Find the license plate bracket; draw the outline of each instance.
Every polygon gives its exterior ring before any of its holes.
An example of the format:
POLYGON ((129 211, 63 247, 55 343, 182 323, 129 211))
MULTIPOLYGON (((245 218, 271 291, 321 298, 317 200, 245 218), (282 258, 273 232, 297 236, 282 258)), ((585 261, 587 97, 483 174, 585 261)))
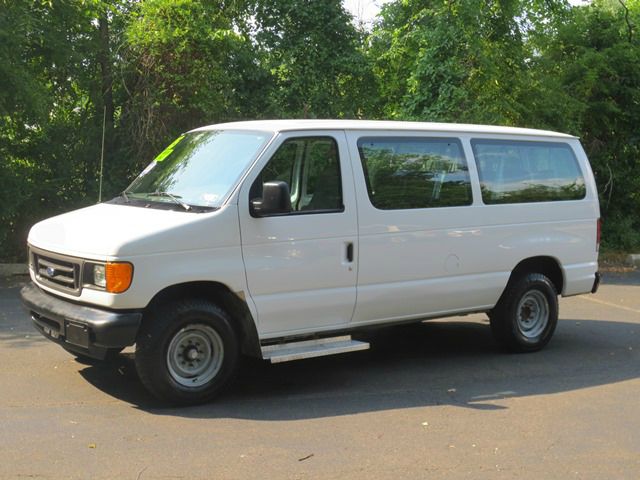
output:
POLYGON ((65 321, 65 338, 68 343, 85 348, 89 348, 89 331, 86 325, 79 324, 67 321, 65 321))

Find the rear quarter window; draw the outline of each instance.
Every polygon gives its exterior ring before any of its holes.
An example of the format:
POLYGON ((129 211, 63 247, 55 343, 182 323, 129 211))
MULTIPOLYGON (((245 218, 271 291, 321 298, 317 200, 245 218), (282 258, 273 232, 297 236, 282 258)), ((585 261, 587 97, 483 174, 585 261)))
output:
POLYGON ((586 195, 585 181, 572 148, 567 143, 555 142, 509 141, 476 139, 471 142, 478 170, 483 202, 489 204, 522 203, 573 200, 583 199, 586 195))

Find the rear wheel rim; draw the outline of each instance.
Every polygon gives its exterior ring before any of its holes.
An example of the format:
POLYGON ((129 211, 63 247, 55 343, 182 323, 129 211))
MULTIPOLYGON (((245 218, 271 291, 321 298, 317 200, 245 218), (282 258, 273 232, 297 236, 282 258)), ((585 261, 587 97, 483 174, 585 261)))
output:
POLYGON ((224 358, 224 345, 221 337, 211 326, 203 324, 193 324, 185 327, 177 332, 172 338, 167 351, 166 360, 169 373, 173 380, 184 387, 195 388, 205 385, 215 378, 221 369, 224 358))
POLYGON ((526 339, 533 340, 540 336, 546 328, 549 322, 549 303, 544 293, 538 290, 530 290, 523 295, 518 304, 516 311, 516 319, 518 330, 526 339))

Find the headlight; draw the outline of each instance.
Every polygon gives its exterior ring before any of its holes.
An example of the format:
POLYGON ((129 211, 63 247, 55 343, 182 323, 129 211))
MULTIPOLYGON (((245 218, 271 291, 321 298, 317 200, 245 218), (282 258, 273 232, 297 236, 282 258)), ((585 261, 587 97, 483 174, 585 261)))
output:
POLYGON ((105 288, 106 286, 106 280, 105 265, 93 265, 93 284, 100 287, 105 288))
POLYGON ((133 271, 133 264, 126 262, 109 262, 102 264, 91 263, 85 265, 85 285, 97 287, 111 293, 121 293, 127 290, 131 286, 133 271))

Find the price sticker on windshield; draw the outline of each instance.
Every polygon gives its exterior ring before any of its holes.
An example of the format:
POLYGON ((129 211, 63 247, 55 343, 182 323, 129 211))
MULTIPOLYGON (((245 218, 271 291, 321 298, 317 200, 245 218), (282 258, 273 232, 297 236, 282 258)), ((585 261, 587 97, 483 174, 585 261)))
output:
POLYGON ((184 135, 182 135, 179 137, 157 156, 154 160, 156 162, 160 162, 162 161, 168 156, 172 153, 175 147, 184 137, 184 135))

